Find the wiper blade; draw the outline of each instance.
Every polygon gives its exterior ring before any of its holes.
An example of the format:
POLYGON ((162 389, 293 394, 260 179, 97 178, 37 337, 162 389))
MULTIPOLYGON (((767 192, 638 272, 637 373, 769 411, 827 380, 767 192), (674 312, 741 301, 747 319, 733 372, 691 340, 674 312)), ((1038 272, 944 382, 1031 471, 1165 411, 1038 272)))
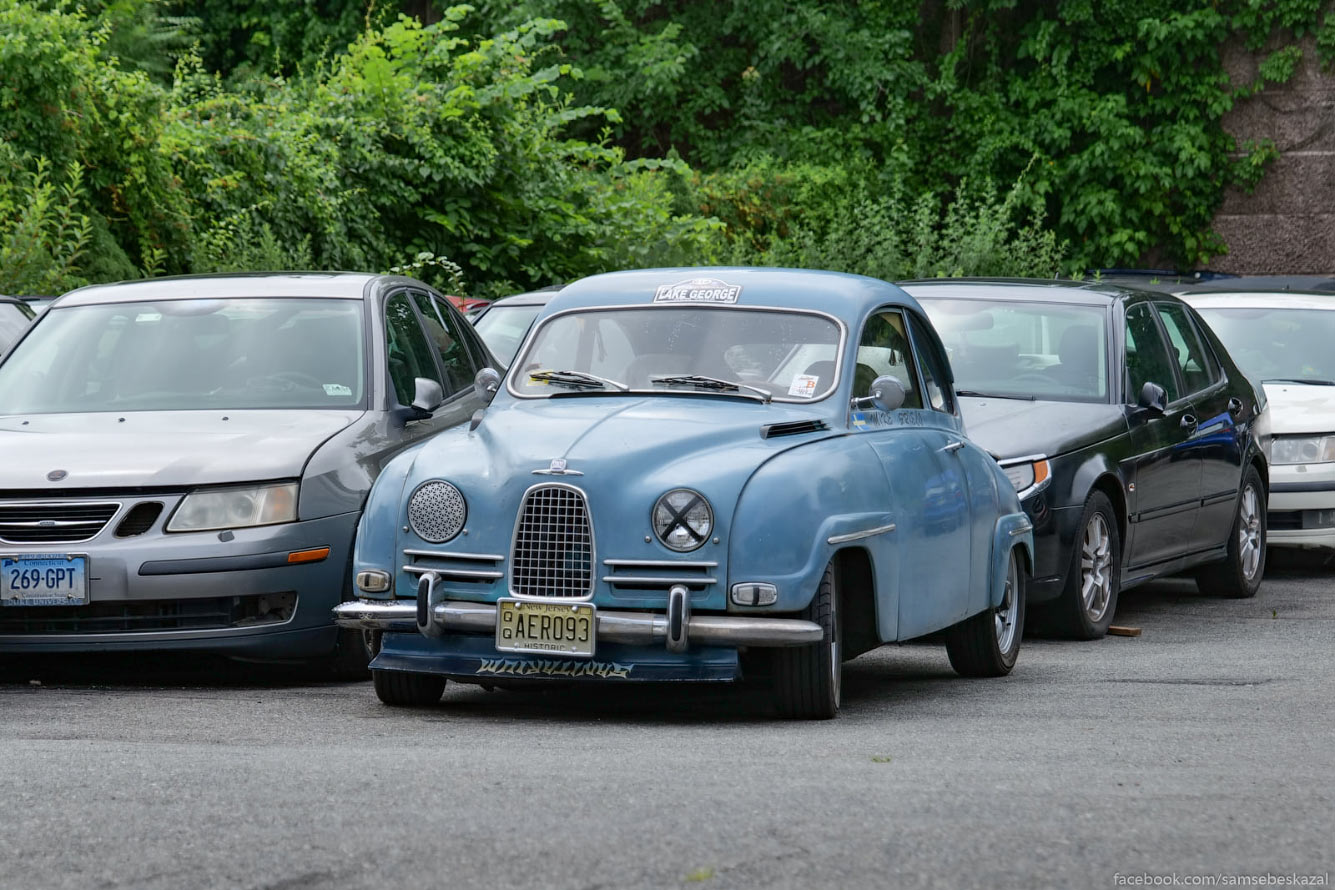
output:
POLYGON ((529 379, 548 382, 559 385, 610 388, 622 392, 628 392, 630 388, 626 384, 606 378, 584 372, 569 370, 558 370, 543 369, 527 373, 529 379))
POLYGON ((996 393, 990 393, 968 390, 956 390, 956 395, 968 397, 999 398, 1014 400, 1021 400, 1036 401, 1038 397, 1031 395, 1010 394, 996 393))
POLYGON ((651 383, 661 385, 690 385, 709 390, 736 392, 741 395, 758 398, 763 402, 767 403, 771 401, 772 397, 768 391, 748 384, 700 375, 679 375, 677 376, 659 376, 650 378, 651 383))
POLYGON ((1335 381, 1317 378, 1268 378, 1261 381, 1264 383, 1293 383, 1306 385, 1335 386, 1335 381))

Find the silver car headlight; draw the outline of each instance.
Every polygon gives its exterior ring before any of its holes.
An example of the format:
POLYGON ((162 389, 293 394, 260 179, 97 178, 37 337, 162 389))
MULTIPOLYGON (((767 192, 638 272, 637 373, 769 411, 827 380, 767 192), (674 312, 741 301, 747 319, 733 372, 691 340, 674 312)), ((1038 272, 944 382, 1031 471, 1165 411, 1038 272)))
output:
POLYGON ((1002 467, 1003 471, 1017 493, 1021 492, 1040 484, 1048 479, 1050 475, 1049 461, 1045 460, 1027 461, 1007 465, 1002 467))
POLYGON ((166 527, 167 532, 186 532, 229 529, 269 525, 295 521, 297 517, 298 484, 294 482, 256 485, 197 490, 187 495, 178 506, 166 527))
POLYGON ((652 511, 652 522, 654 533, 663 544, 674 551, 683 552, 694 550, 703 544, 712 533, 713 520, 711 507, 703 495, 689 489, 676 489, 666 493, 659 498, 652 511))
POLYGON ((1335 462, 1335 434, 1322 436, 1277 436, 1272 441, 1271 461, 1275 464, 1302 464, 1335 462))
POLYGON ((427 542, 437 544, 444 543, 454 538, 463 529, 467 516, 467 504, 461 492, 451 483, 440 480, 432 480, 419 485, 408 500, 408 521, 414 533, 427 542))

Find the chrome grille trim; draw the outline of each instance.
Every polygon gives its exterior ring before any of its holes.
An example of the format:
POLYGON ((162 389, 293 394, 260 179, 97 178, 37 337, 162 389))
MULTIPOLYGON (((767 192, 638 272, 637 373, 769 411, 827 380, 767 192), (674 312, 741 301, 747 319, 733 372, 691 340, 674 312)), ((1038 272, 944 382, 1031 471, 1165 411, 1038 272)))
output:
POLYGON ((123 502, 118 501, 69 499, 65 500, 17 501, 0 502, 0 542, 11 545, 38 545, 80 543, 89 541, 96 537, 121 513, 123 502))
POLYGON ((536 599, 588 599, 593 596, 595 576, 595 544, 591 514, 584 491, 574 486, 562 483, 540 483, 529 488, 524 494, 516 519, 511 552, 510 593, 515 596, 536 599))
POLYGON ((505 561, 505 556, 493 554, 483 554, 456 552, 437 551, 417 549, 406 549, 402 552, 407 556, 440 559, 451 559, 485 561, 498 563, 505 561))
POLYGON ((455 552, 414 548, 404 548, 403 553, 409 562, 401 567, 402 572, 419 577, 428 573, 435 573, 440 580, 472 583, 493 582, 505 576, 499 565, 505 561, 504 555, 455 552))
POLYGON ((614 569, 620 567, 653 569, 658 570, 707 570, 716 568, 718 564, 716 561, 688 561, 666 560, 630 560, 604 559, 603 564, 614 569))
POLYGON ((692 589, 701 589, 717 583, 713 573, 718 567, 718 561, 678 560, 606 559, 602 562, 610 572, 602 578, 603 582, 615 588, 638 589, 666 589, 678 583, 692 589))
POLYGON ((412 565, 406 565, 401 568, 406 574, 423 575, 429 573, 434 573, 446 579, 475 580, 496 580, 504 577, 504 573, 500 571, 468 570, 460 569, 440 568, 412 565))

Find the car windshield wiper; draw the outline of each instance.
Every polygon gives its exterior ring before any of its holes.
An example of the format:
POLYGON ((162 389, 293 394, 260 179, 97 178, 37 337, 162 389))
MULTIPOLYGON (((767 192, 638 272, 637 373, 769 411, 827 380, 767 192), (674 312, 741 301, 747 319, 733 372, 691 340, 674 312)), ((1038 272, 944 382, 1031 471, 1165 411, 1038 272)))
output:
POLYGON ((628 392, 630 388, 626 384, 606 378, 584 372, 569 370, 557 370, 544 369, 530 372, 526 376, 530 379, 560 385, 582 387, 610 388, 622 392, 628 392))
POLYGON ((657 385, 690 385, 709 390, 735 392, 746 397, 757 398, 763 402, 767 403, 771 401, 772 397, 766 390, 748 384, 700 375, 679 375, 677 376, 659 376, 650 378, 650 382, 657 385))
POLYGON ((991 393, 969 390, 957 390, 955 395, 969 397, 996 398, 1036 401, 1038 397, 1031 395, 1010 394, 998 393, 991 393))
POLYGON ((1335 386, 1335 381, 1317 378, 1268 378, 1261 381, 1264 383, 1293 383, 1306 385, 1335 386))

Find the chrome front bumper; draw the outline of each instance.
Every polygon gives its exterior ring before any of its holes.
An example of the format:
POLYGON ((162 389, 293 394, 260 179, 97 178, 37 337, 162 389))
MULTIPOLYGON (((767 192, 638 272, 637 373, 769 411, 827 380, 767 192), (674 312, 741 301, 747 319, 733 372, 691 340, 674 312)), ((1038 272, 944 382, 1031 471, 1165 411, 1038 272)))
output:
MULTIPOLYGON (((686 644, 724 646, 790 647, 819 643, 823 638, 823 630, 815 623, 803 619, 705 615, 686 615, 684 639, 673 641, 671 648, 680 651, 686 644)), ((356 601, 343 603, 334 608, 335 623, 343 628, 406 632, 418 631, 417 608, 413 602, 356 601)), ((669 645, 669 616, 657 613, 597 610, 597 638, 601 641, 639 645, 669 645)), ((435 603, 430 610, 430 627, 421 629, 423 633, 446 631, 491 633, 495 631, 497 607, 493 604, 456 601, 435 603)))

